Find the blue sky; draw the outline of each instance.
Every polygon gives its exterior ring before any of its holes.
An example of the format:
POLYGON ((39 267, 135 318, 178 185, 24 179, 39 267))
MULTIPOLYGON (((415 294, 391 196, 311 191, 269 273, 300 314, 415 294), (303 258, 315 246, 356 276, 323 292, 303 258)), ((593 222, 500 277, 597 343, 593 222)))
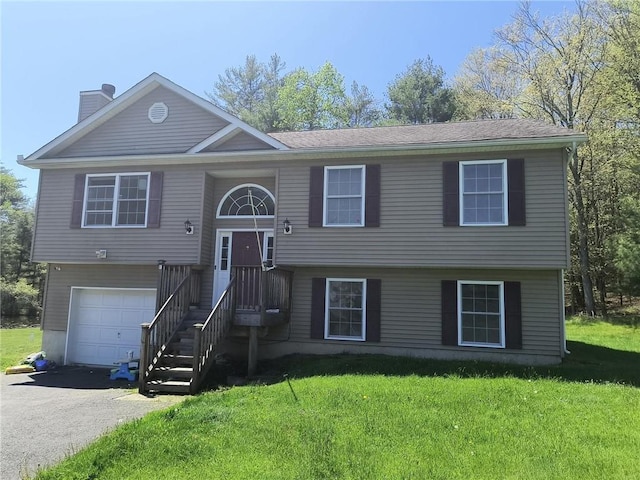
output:
MULTIPOLYGON (((510 1, 314 2, 219 2, 215 1, 181 2, 139 1, 12 2, 1 0, 1 81, 0 86, 2 163, 25 181, 25 192, 34 199, 36 195, 38 172, 17 165, 17 154, 27 156, 75 124, 80 90, 99 89, 103 82, 116 85, 116 97, 152 72, 157 72, 203 98, 226 68, 241 65, 248 54, 255 54, 260 61, 267 61, 271 54, 278 53, 290 70, 300 66, 314 71, 326 61, 331 62, 345 78, 347 86, 354 80, 368 86, 382 103, 387 85, 416 59, 430 55, 436 64, 443 67, 449 79, 454 77, 466 56, 475 48, 491 45, 494 31, 509 22, 518 4, 510 1)), ((575 3, 562 1, 536 1, 532 8, 545 16, 573 9, 575 3)))

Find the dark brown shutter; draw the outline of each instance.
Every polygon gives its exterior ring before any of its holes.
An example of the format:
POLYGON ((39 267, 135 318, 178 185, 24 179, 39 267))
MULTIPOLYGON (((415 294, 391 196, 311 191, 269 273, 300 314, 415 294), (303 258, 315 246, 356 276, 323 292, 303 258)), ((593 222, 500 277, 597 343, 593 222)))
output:
POLYGON ((526 226, 525 188, 524 159, 507 159, 507 166, 508 192, 508 224, 511 226, 526 226))
POLYGON ((324 339, 325 323, 325 302, 326 282, 326 278, 312 278, 311 316, 311 339, 324 339))
POLYGON ((376 165, 366 165, 365 186, 365 227, 380 227, 380 193, 381 167, 377 163, 376 165))
POLYGON ((368 342, 380 342, 381 309, 381 279, 367 279, 366 306, 366 335, 365 340, 368 342))
POLYGON ((453 161, 443 162, 443 226, 456 226, 460 225, 459 202, 459 167, 458 162, 453 161))
POLYGON ((163 183, 163 172, 151 172, 150 179, 150 184, 148 213, 147 226, 149 228, 160 228, 160 219, 163 183))
POLYGON ((505 314, 505 348, 518 349, 522 349, 522 329, 521 306, 521 286, 520 282, 504 282, 505 314))
POLYGON ((70 225, 71 228, 81 228, 82 224, 83 207, 84 199, 84 194, 86 179, 86 174, 76 174, 75 179, 73 195, 72 209, 70 225))
POLYGON ((457 300, 457 281, 443 280, 441 283, 441 304, 442 326, 442 345, 458 346, 458 323, 457 300))
POLYGON ((310 167, 309 205, 309 216, 308 223, 309 227, 322 227, 323 223, 323 200, 324 178, 324 167, 320 166, 310 167))

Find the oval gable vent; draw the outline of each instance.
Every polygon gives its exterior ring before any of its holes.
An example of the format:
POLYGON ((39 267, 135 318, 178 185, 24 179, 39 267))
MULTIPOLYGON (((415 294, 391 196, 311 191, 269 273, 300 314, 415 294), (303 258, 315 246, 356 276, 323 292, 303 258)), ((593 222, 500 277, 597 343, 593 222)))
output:
POLYGON ((157 102, 150 107, 148 111, 148 116, 149 120, 153 123, 162 123, 168 116, 168 108, 166 104, 162 102, 157 102))

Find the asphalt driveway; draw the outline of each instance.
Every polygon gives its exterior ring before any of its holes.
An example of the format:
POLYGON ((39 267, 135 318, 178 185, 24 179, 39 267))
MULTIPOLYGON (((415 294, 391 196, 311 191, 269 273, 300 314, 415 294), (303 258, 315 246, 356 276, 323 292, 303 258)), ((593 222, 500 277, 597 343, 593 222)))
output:
POLYGON ((63 367, 50 371, 27 374, 1 375, 0 394, 0 478, 4 480, 19 480, 27 474, 33 475, 38 468, 54 464, 85 446, 104 433, 123 423, 140 417, 151 411, 168 407, 184 399, 179 396, 166 396, 148 397, 140 395, 135 391, 136 385, 125 380, 109 381, 109 370, 74 367, 63 367))

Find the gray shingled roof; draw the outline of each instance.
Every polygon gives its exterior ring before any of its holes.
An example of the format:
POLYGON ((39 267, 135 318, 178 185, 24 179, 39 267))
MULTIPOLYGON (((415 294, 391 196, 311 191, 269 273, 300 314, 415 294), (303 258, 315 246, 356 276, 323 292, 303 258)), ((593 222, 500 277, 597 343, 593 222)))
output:
POLYGON ((271 133, 269 135, 293 149, 306 149, 381 146, 408 146, 489 141, 528 139, 565 139, 569 142, 577 137, 584 137, 580 133, 568 129, 547 124, 543 122, 529 119, 501 119, 415 125, 362 128, 271 133))

